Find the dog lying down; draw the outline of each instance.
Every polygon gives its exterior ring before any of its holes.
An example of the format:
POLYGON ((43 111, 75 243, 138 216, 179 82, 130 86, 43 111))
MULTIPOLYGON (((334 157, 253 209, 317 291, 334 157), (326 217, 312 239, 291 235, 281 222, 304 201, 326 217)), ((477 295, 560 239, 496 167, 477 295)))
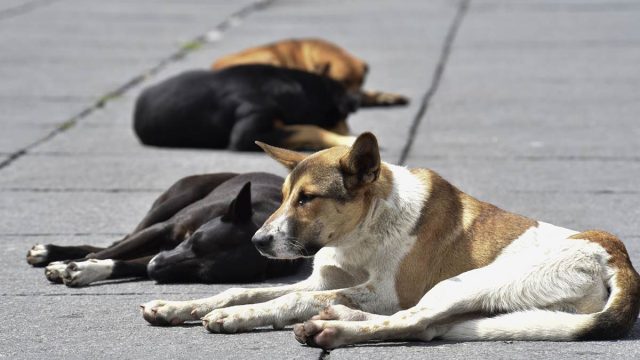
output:
POLYGON ((207 283, 252 282, 295 273, 300 266, 300 261, 269 259, 260 255, 250 240, 255 232, 280 203, 283 178, 267 173, 217 173, 185 177, 174 184, 157 199, 141 222, 132 233, 108 247, 79 246, 36 245, 27 253, 27 262, 34 266, 46 266, 45 275, 51 281, 73 287, 84 286, 99 280, 133 277, 148 277, 160 283, 174 282, 202 282, 207 283))
POLYGON ((308 148, 319 149, 340 145, 350 145, 355 138, 350 135, 346 122, 347 116, 358 108, 358 96, 347 92, 341 84, 329 78, 302 71, 263 65, 247 65, 234 67, 214 72, 205 70, 185 72, 145 89, 137 100, 134 113, 134 129, 142 144, 155 146, 229 149, 239 151, 259 150, 254 141, 265 141, 289 148, 308 148))
POLYGON ((337 45, 325 40, 314 38, 289 39, 247 49, 240 52, 222 57, 216 60, 211 68, 218 70, 232 66, 252 64, 262 64, 301 70, 329 77, 339 82, 350 91, 360 93, 360 106, 365 107, 406 105, 409 101, 407 97, 401 95, 376 91, 368 91, 361 89, 369 70, 368 64, 337 45))
POLYGON ((637 318, 640 306, 640 280, 621 241, 611 234, 597 230, 578 232, 510 213, 465 194, 432 171, 425 169, 409 169, 381 162, 376 138, 369 132, 359 136, 352 147, 336 147, 308 155, 260 144, 269 155, 292 171, 283 183, 283 202, 255 234, 252 240, 264 255, 274 258, 289 259, 315 255, 313 271, 309 278, 298 283, 279 287, 244 289, 234 288, 208 298, 186 301, 155 300, 142 305, 142 316, 152 324, 177 324, 199 319, 210 332, 229 333, 247 331, 264 326, 279 328, 301 322, 294 326, 295 337, 300 342, 327 349, 374 340, 411 340, 428 341, 435 338, 454 340, 548 340, 555 341, 622 338, 629 332, 637 318))

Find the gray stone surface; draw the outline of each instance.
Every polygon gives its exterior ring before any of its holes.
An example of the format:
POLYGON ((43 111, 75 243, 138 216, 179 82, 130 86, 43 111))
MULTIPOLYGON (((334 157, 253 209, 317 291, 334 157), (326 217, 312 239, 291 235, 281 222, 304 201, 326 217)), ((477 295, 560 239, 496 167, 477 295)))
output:
MULTIPOLYGON (((379 136, 385 160, 397 162, 424 93, 432 86, 445 39, 460 3, 456 1, 275 1, 239 20, 208 43, 112 99, 105 95, 158 64, 194 38, 209 31, 250 2, 179 1, 10 1, 0 3, 0 123, 0 161, 40 140, 101 98, 108 103, 77 120, 74 125, 36 145, 0 171, 0 238, 5 271, 0 272, 1 318, 0 357, 13 358, 262 358, 318 358, 322 352, 296 344, 290 331, 263 330, 239 335, 210 335, 198 325, 173 328, 149 327, 138 314, 137 304, 156 298, 178 299, 209 296, 230 285, 156 285, 151 282, 110 281, 77 290, 47 283, 40 269, 29 269, 23 257, 33 243, 107 245, 132 229, 161 191, 183 175, 217 171, 271 171, 284 175, 284 170, 263 155, 215 151, 171 150, 141 147, 131 130, 131 113, 136 95, 145 87, 186 69, 208 67, 214 58, 249 46, 293 36, 317 36, 335 41, 369 62, 371 69, 366 88, 409 94, 413 102, 406 108, 362 110, 349 119, 353 132, 372 130, 379 136)), ((421 121, 407 164, 433 168, 468 193, 518 213, 575 229, 604 228, 624 238, 634 263, 640 263, 640 193, 637 180, 640 175, 639 107, 640 7, 636 3, 590 0, 472 1, 452 47, 441 81, 421 121)), ((515 342, 370 344, 331 351, 331 359, 496 358, 639 358, 640 327, 636 326, 630 339, 613 342, 567 343, 515 342)))

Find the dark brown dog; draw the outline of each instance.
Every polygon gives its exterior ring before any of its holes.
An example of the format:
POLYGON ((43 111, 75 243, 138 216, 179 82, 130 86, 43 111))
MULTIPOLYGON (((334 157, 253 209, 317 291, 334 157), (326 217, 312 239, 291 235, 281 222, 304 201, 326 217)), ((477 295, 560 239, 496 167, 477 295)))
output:
POLYGON ((362 87, 369 69, 367 63, 351 54, 337 45, 321 39, 309 38, 305 39, 289 39, 247 49, 238 53, 228 55, 218 59, 211 67, 215 70, 237 65, 256 64, 266 64, 274 66, 301 70, 329 77, 341 83, 350 91, 361 93, 361 107, 404 105, 408 103, 408 98, 400 95, 375 91, 364 91, 362 87))

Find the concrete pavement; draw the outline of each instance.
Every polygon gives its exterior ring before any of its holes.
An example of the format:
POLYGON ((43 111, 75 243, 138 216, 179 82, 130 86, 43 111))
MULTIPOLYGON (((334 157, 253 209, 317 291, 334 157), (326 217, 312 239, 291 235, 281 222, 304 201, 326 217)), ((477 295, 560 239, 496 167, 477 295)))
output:
POLYGON ((435 169, 466 192, 510 210, 575 229, 603 228, 623 237, 635 264, 640 264, 639 200, 640 108, 640 6, 634 2, 595 0, 476 1, 403 1, 252 1, 216 2, 193 0, 169 2, 144 1, 12 0, 0 4, 0 125, 0 238, 6 270, 0 273, 1 317, 0 357, 15 358, 145 357, 168 358, 401 358, 637 358, 640 354, 640 328, 637 324, 630 339, 612 342, 566 343, 521 342, 372 344, 335 350, 328 354, 296 344, 290 331, 265 330, 241 335, 210 335, 198 325, 173 328, 150 327, 138 315, 137 304, 156 298, 178 299, 208 296, 228 287, 223 285, 155 285, 150 282, 108 282, 76 290, 48 284, 40 270, 29 269, 23 257, 32 243, 107 244, 132 229, 161 191, 181 176, 200 172, 266 170, 284 174, 281 168, 261 154, 142 148, 131 131, 131 109, 140 89, 185 69, 207 67, 215 57, 253 45, 293 36, 320 36, 336 42, 370 62, 371 72, 366 87, 408 94, 414 101, 406 108, 362 110, 349 120, 354 132, 372 130, 379 136, 384 160, 435 169))

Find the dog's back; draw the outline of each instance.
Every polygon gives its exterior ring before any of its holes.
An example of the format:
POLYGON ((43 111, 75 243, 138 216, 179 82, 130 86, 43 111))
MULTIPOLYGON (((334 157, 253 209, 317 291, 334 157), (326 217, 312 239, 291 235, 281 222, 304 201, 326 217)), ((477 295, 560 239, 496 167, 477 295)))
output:
POLYGON ((341 83, 350 90, 359 90, 369 69, 365 62, 333 43, 317 38, 308 39, 289 39, 247 49, 238 53, 228 55, 218 59, 211 67, 216 70, 244 64, 266 64, 275 66, 302 70, 320 75, 326 75, 341 83))
POLYGON ((189 71, 168 79, 143 91, 137 101, 134 113, 134 129, 141 142, 148 145, 172 147, 225 148, 229 146, 232 129, 237 122, 250 116, 264 116, 264 121, 248 131, 270 131, 276 119, 286 124, 311 124, 326 128, 332 127, 357 108, 357 99, 350 97, 342 85, 328 78, 302 71, 263 65, 247 65, 234 67, 215 72, 205 71, 189 71))

